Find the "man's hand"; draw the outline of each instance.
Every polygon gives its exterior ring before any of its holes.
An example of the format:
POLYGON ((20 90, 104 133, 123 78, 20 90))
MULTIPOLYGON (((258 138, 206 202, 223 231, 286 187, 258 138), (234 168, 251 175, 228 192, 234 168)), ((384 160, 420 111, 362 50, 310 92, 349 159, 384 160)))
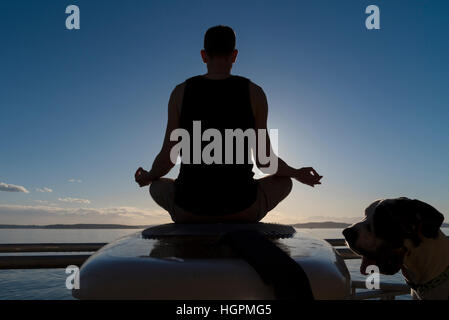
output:
POLYGON ((320 180, 322 177, 311 167, 307 167, 303 168, 297 169, 293 177, 294 178, 300 182, 310 186, 314 188, 314 185, 321 184, 320 180))
POLYGON ((135 180, 139 185, 141 187, 148 186, 151 182, 149 178, 149 172, 140 167, 139 167, 136 172, 135 175, 135 180))

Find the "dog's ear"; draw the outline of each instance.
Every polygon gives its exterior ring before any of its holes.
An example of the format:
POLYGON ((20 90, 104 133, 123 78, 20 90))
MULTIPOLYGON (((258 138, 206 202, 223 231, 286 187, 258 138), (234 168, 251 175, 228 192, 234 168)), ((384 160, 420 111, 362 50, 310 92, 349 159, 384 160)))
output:
POLYGON ((438 236, 438 232, 443 222, 444 218, 443 214, 430 205, 424 202, 415 199, 411 201, 413 210, 419 223, 421 228, 421 232, 424 237, 431 238, 435 238, 438 236))
POLYGON ((419 231, 423 237, 434 238, 438 236, 438 232, 445 217, 434 208, 428 204, 418 200, 413 200, 403 197, 400 198, 388 199, 379 203, 376 208, 373 222, 376 235, 385 240, 391 245, 396 246, 404 239, 411 239, 417 247, 420 242, 419 231))
POLYGON ((391 210, 391 206, 389 202, 383 201, 377 204, 373 217, 373 225, 375 234, 378 238, 382 239, 392 247, 401 247, 405 238, 405 234, 402 219, 397 209, 395 210, 391 210), (397 214, 393 214, 394 211, 397 214))

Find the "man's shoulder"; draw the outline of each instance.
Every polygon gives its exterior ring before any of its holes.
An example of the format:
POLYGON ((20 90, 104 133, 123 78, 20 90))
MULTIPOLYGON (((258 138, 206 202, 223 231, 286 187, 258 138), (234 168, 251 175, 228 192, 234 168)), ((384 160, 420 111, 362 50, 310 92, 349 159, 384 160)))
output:
POLYGON ((183 98, 185 85, 185 81, 181 83, 175 86, 175 87, 172 91, 170 97, 170 104, 176 105, 176 109, 177 107, 180 111, 180 107, 179 107, 181 103, 183 98))
POLYGON ((184 82, 177 84, 172 91, 172 95, 178 95, 183 93, 186 83, 186 81, 185 80, 184 82))
POLYGON ((201 75, 194 75, 196 76, 192 76, 188 78, 183 82, 184 84, 188 82, 199 80, 203 78, 203 76, 201 75))
POLYGON ((256 97, 263 97, 265 96, 264 89, 263 91, 262 87, 250 80, 249 82, 250 90, 251 94, 255 96, 256 97))
POLYGON ((241 75, 232 75, 233 78, 236 79, 243 81, 247 81, 250 82, 252 81, 248 78, 241 75))
MULTIPOLYGON (((249 85, 250 89, 254 94, 263 96, 265 95, 263 90, 262 87, 257 84, 249 78, 241 75, 232 75, 231 77, 236 80, 243 82, 241 83, 246 83, 249 85)), ((175 87, 174 91, 183 92, 187 84, 192 82, 204 80, 204 75, 196 75, 186 79, 186 80, 181 83, 180 83, 175 87)))

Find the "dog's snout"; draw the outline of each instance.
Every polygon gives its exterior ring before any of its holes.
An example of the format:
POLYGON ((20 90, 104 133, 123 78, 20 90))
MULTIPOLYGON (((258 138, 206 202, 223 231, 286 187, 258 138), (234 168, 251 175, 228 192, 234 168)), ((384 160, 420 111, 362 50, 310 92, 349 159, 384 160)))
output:
POLYGON ((346 240, 349 244, 353 244, 356 241, 357 237, 357 230, 353 229, 355 228, 349 227, 351 228, 345 228, 342 233, 346 240))

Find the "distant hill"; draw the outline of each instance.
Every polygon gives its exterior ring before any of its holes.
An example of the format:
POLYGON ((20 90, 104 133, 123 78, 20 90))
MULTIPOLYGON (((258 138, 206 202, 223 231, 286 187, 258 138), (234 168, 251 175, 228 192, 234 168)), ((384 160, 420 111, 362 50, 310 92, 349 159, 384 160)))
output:
MULTIPOLYGON (((328 221, 326 222, 318 222, 300 223, 294 224, 291 226, 298 228, 339 228, 337 229, 345 228, 351 225, 352 224, 337 222, 328 221)), ((441 227, 444 228, 448 228, 449 224, 447 223, 443 223, 441 227)))
POLYGON ((337 228, 339 229, 348 227, 351 224, 338 222, 326 221, 328 222, 318 222, 300 223, 294 224, 291 226, 298 228, 337 228))
MULTIPOLYGON (((139 225, 135 226, 116 224, 64 224, 42 225, 0 225, 0 229, 142 229, 152 226, 150 225, 139 225)), ((313 222, 292 224, 293 227, 300 228, 307 228, 311 229, 316 228, 334 228, 339 229, 348 227, 351 224, 340 222, 336 222, 329 221, 325 222, 313 222)), ((442 228, 448 228, 449 224, 447 223, 443 223, 442 228)))

